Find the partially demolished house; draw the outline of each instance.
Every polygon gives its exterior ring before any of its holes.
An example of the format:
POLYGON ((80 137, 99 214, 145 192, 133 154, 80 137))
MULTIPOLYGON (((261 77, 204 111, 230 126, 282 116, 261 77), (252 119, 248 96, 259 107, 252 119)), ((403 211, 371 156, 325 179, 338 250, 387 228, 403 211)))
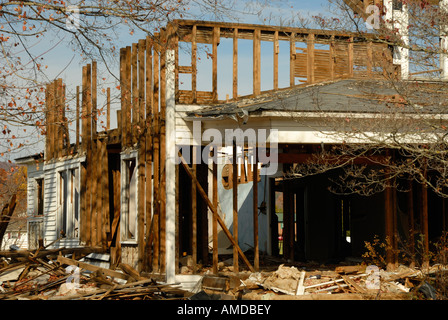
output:
MULTIPOLYGON (((120 86, 117 90, 122 105, 117 112, 117 127, 99 130, 97 106, 97 70, 95 61, 82 68, 82 84, 78 89, 75 141, 71 141, 64 112, 65 85, 59 79, 47 86, 47 123, 46 146, 43 154, 19 159, 28 165, 28 229, 30 246, 37 246, 40 241, 58 247, 84 247, 96 252, 109 254, 111 266, 123 262, 143 271, 166 274, 168 282, 179 272, 179 260, 190 255, 194 264, 210 264, 217 273, 219 253, 233 254, 234 271, 242 267, 253 271, 260 268, 260 255, 280 255, 289 261, 310 260, 321 261, 361 255, 365 241, 375 235, 394 235, 397 231, 397 197, 389 190, 369 198, 336 196, 327 190, 327 175, 319 175, 304 179, 284 179, 291 166, 308 161, 326 145, 342 142, 331 136, 332 128, 327 119, 342 118, 348 112, 358 114, 367 123, 374 118, 379 106, 386 108, 384 101, 394 96, 393 90, 383 81, 384 77, 401 77, 401 67, 394 62, 392 48, 365 35, 271 26, 178 20, 171 23, 153 38, 149 37, 120 50, 120 86), (243 95, 239 92, 242 84, 238 74, 242 59, 238 52, 240 40, 250 40, 253 92, 243 95), (231 47, 231 96, 219 97, 220 84, 218 47, 227 45, 231 47), (198 49, 204 44, 209 46, 211 91, 198 90, 198 49), (272 56, 272 86, 267 89, 261 85, 267 69, 262 64, 261 47, 270 45, 272 56), (287 84, 282 87, 278 69, 289 61, 287 84), (361 91, 356 83, 361 83, 377 94, 374 98, 361 91), (276 214, 276 206, 281 206, 282 216, 276 214), (280 193, 284 202, 275 202, 280 193), (186 54, 188 63, 178 58, 186 54), (316 99, 320 107, 316 113, 316 99), (346 238, 350 230, 350 243, 346 238)), ((436 233, 441 231, 442 200, 434 200, 432 210, 439 213, 428 218, 436 233)), ((427 233, 428 205, 422 207, 427 233)), ((415 199, 422 199, 424 192, 421 188, 414 192, 415 199)))

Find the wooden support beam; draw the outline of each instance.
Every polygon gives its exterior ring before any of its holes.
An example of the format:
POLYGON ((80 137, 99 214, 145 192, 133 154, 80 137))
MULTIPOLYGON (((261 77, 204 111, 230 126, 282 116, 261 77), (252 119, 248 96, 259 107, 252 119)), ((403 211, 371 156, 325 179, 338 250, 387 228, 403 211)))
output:
POLYGON ((315 50, 314 52, 315 47, 314 42, 315 38, 314 34, 310 34, 308 35, 307 44, 307 80, 309 84, 313 84, 315 81, 314 71, 315 59, 315 50))
POLYGON ((126 78, 126 48, 120 48, 120 84, 121 102, 120 119, 118 128, 121 129, 121 138, 122 148, 124 149, 126 142, 126 122, 125 118, 126 114, 126 99, 127 101, 126 92, 126 85, 127 87, 126 78))
POLYGON ((132 112, 131 119, 132 124, 131 126, 132 144, 134 144, 136 137, 136 132, 135 134, 136 127, 139 117, 139 103, 138 80, 138 70, 137 59, 139 47, 138 49, 138 43, 133 43, 131 50, 131 91, 132 89, 131 96, 132 96, 131 101, 131 114, 132 112))
POLYGON ((79 151, 80 139, 80 87, 78 86, 76 86, 76 129, 75 146, 75 150, 78 151, 79 151))
POLYGON ((92 242, 91 232, 92 228, 92 208, 91 204, 92 194, 92 185, 91 180, 93 176, 92 168, 94 164, 92 160, 92 115, 91 74, 91 65, 87 63, 86 74, 86 108, 87 120, 85 142, 83 139, 83 143, 86 143, 86 173, 87 179, 85 196, 86 200, 86 243, 89 247, 92 242))
POLYGON ((153 120, 153 142, 152 146, 153 150, 153 191, 154 195, 152 229, 153 252, 152 263, 154 272, 158 272, 160 267, 159 260, 160 247, 159 236, 159 222, 160 212, 159 193, 160 185, 159 172, 160 168, 159 147, 159 116, 159 66, 160 46, 156 43, 154 44, 153 59, 153 120))
POLYGON ((254 146, 253 163, 253 170, 252 168, 253 176, 253 217, 254 239, 254 267, 257 272, 259 269, 259 245, 258 222, 258 167, 257 150, 254 146))
POLYGON ((101 142, 99 138, 93 141, 95 148, 95 166, 94 164, 95 178, 96 182, 94 184, 94 190, 92 194, 94 195, 95 199, 92 204, 94 208, 94 217, 95 227, 96 235, 95 233, 96 239, 95 246, 102 246, 102 225, 103 227, 102 218, 102 209, 103 204, 101 179, 102 171, 101 146, 101 142))
POLYGON ((137 183, 138 187, 137 220, 137 235, 138 251, 137 268, 139 272, 144 271, 144 262, 146 245, 145 244, 145 183, 146 167, 145 169, 146 161, 146 139, 145 135, 141 135, 139 141, 138 155, 137 164, 137 169, 138 179, 137 183))
MULTIPOLYGON (((234 238, 230 232, 227 227, 210 200, 209 199, 206 193, 202 187, 198 182, 197 184, 197 190, 208 206, 217 220, 227 237, 231 242, 234 247, 236 247, 239 254, 245 263, 248 267, 250 271, 254 272, 255 270, 239 246, 237 241, 234 238)), ((180 152, 179 155, 182 165, 185 169, 190 179, 193 179, 193 175, 187 163, 180 152)))
MULTIPOLYGON (((86 162, 81 165, 81 178, 80 197, 81 195, 80 203, 80 239, 82 243, 86 243, 87 237, 87 201, 86 203, 87 195, 87 177, 86 162)), ((82 102, 82 110, 81 114, 82 122, 82 150, 84 154, 87 149, 87 103, 86 99, 87 73, 87 67, 83 65, 82 70, 82 102)))
POLYGON ((220 36, 220 28, 218 27, 214 27, 213 30, 213 51, 212 56, 213 54, 212 69, 212 99, 213 103, 218 101, 218 47, 220 36))
POLYGON ((348 69, 349 67, 348 73, 350 78, 352 78, 354 75, 354 41, 353 37, 351 37, 349 38, 348 47, 348 69))
POLYGON ((273 65, 273 88, 274 90, 278 90, 278 68, 279 48, 279 44, 278 31, 275 31, 274 33, 273 48, 273 60, 274 58, 273 65))
POLYGON ((111 102, 110 87, 108 87, 107 90, 106 95, 107 93, 106 100, 106 105, 107 111, 106 109, 107 115, 106 130, 109 130, 110 128, 110 120, 111 102))
POLYGON ((191 53, 191 60, 192 74, 191 78, 192 90, 192 102, 193 104, 197 103, 197 47, 196 38, 197 28, 195 24, 192 28, 191 53))
POLYGON ((146 203, 146 210, 145 215, 146 223, 145 236, 146 234, 144 265, 145 270, 148 271, 151 265, 152 249, 152 211, 153 204, 152 200, 153 194, 152 195, 153 169, 152 163, 153 159, 152 139, 153 131, 153 87, 152 83, 153 79, 153 56, 152 51, 153 47, 152 40, 149 36, 146 39, 146 84, 145 82, 146 90, 146 127, 145 156, 146 166, 145 164, 146 172, 146 197, 145 195, 146 203))
POLYGON ((260 94, 261 90, 261 38, 260 40, 261 34, 261 30, 259 29, 255 29, 254 31, 253 46, 253 94, 258 95, 260 94))
POLYGON ((55 132, 54 128, 55 116, 55 87, 54 82, 47 85, 47 94, 46 92, 47 98, 46 102, 47 104, 47 116, 46 123, 47 129, 46 140, 47 144, 46 149, 47 152, 46 157, 46 161, 50 160, 54 158, 54 149, 55 137, 54 132, 55 132))
POLYGON ((233 97, 234 99, 238 98, 238 30, 239 29, 235 28, 233 34, 233 97))
POLYGON ((92 77, 91 82, 92 90, 91 88, 92 96, 92 118, 91 116, 92 122, 92 138, 95 139, 97 135, 97 121, 98 117, 97 100, 97 63, 96 61, 92 61, 92 77))
POLYGON ((123 129, 125 129, 125 139, 123 139, 124 146, 128 147, 132 145, 132 84, 131 63, 132 49, 129 45, 127 48, 126 46, 125 65, 125 82, 123 90, 125 90, 125 97, 124 110, 122 109, 122 114, 124 122, 123 123, 123 129))
POLYGON ((111 232, 110 223, 110 210, 109 199, 110 201, 109 192, 110 185, 109 180, 109 162, 107 148, 107 141, 103 140, 101 144, 102 173, 101 175, 102 179, 101 181, 102 189, 103 217, 102 236, 101 240, 103 250, 107 250, 107 234, 111 232))
POLYGON ((295 65, 296 53, 295 34, 294 32, 291 32, 290 37, 290 85, 292 88, 295 84, 295 65))
MULTIPOLYGON (((217 147, 214 147, 213 150, 214 155, 213 160, 213 173, 212 171, 213 177, 212 176, 213 203, 214 209, 217 213, 218 209, 218 178, 217 180, 218 173, 217 162, 218 152, 217 147)), ((212 234, 213 240, 213 273, 217 275, 218 271, 218 223, 217 218, 214 214, 212 220, 213 236, 212 234)))
POLYGON ((139 131, 138 133, 140 136, 146 115, 145 100, 145 55, 146 39, 141 39, 138 43, 138 102, 139 110, 138 115, 139 131))
POLYGON ((330 80, 334 80, 335 78, 335 38, 334 36, 331 36, 329 51, 330 51, 329 62, 330 76, 330 80))
POLYGON ((162 30, 161 34, 161 44, 162 42, 160 57, 160 90, 159 101, 160 99, 159 126, 160 130, 159 137, 159 155, 160 159, 159 164, 159 179, 160 183, 159 194, 159 205, 160 217, 159 226, 160 234, 159 238, 160 244, 160 264, 161 268, 160 271, 164 273, 166 269, 166 176, 165 172, 166 146, 166 127, 165 123, 166 115, 166 57, 168 40, 168 35, 166 30, 162 30))
POLYGON ((55 144, 55 149, 54 158, 58 159, 62 157, 63 141, 63 129, 62 131, 63 119, 62 114, 63 110, 63 106, 61 102, 62 92, 62 79, 58 78, 55 82, 55 116, 56 114, 55 121, 55 131, 56 135, 55 144))
MULTIPOLYGON (((233 143, 232 162, 233 190, 232 188, 233 194, 233 236, 237 244, 238 242, 238 177, 237 154, 237 146, 235 140, 233 143)), ((234 272, 239 273, 238 254, 238 250, 236 246, 234 246, 233 251, 233 264, 234 272)))

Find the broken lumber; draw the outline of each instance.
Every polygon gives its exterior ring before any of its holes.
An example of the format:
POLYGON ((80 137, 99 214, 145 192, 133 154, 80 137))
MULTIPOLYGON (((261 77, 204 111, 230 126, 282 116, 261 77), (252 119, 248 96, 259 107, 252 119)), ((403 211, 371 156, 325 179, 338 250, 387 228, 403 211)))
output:
POLYGON ((79 268, 87 270, 94 272, 101 270, 104 274, 113 278, 117 278, 125 280, 129 280, 129 275, 125 274, 112 270, 99 267, 83 262, 78 261, 61 256, 58 256, 57 261, 61 263, 62 264, 78 266, 79 268))
POLYGON ((361 265, 356 265, 358 266, 339 266, 335 268, 335 272, 339 273, 340 274, 350 274, 354 273, 363 272, 365 271, 366 267, 361 265))
POLYGON ((140 275, 140 273, 129 265, 124 263, 120 263, 119 266, 120 269, 125 273, 135 280, 137 281, 142 280, 149 279, 140 275))

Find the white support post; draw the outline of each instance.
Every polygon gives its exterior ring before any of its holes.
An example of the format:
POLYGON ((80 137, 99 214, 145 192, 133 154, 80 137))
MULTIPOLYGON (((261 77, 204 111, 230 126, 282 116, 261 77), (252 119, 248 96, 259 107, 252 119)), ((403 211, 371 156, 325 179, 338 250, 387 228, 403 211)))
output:
POLYGON ((394 0, 385 0, 384 3, 386 11, 385 16, 385 20, 386 22, 392 30, 397 30, 400 36, 403 41, 404 46, 395 46, 394 48, 393 63, 401 66, 401 79, 409 79, 409 36, 408 32, 409 18, 409 14, 407 5, 403 2, 401 10, 394 10, 393 5, 394 0))
POLYGON ((176 185, 176 180, 175 165, 177 156, 175 152, 175 97, 175 54, 174 50, 166 50, 166 123, 166 158, 165 162, 166 182, 166 283, 175 283, 176 279, 175 278, 175 238, 176 232, 175 227, 176 197, 175 193, 176 185))

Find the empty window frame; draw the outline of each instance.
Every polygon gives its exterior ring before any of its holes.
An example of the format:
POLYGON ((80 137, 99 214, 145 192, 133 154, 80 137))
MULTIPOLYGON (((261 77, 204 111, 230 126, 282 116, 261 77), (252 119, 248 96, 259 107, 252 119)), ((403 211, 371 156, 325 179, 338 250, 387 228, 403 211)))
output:
POLYGON ((79 238, 79 210, 80 200, 79 177, 79 168, 77 167, 61 171, 58 174, 58 220, 59 232, 64 234, 68 238, 79 238))
POLYGON ((34 205, 34 215, 37 216, 43 216, 44 214, 44 179, 42 178, 36 178, 35 180, 34 205))
POLYGON ((135 242, 137 239, 137 174, 136 157, 122 159, 122 205, 121 228, 122 232, 121 234, 123 242, 135 242))

